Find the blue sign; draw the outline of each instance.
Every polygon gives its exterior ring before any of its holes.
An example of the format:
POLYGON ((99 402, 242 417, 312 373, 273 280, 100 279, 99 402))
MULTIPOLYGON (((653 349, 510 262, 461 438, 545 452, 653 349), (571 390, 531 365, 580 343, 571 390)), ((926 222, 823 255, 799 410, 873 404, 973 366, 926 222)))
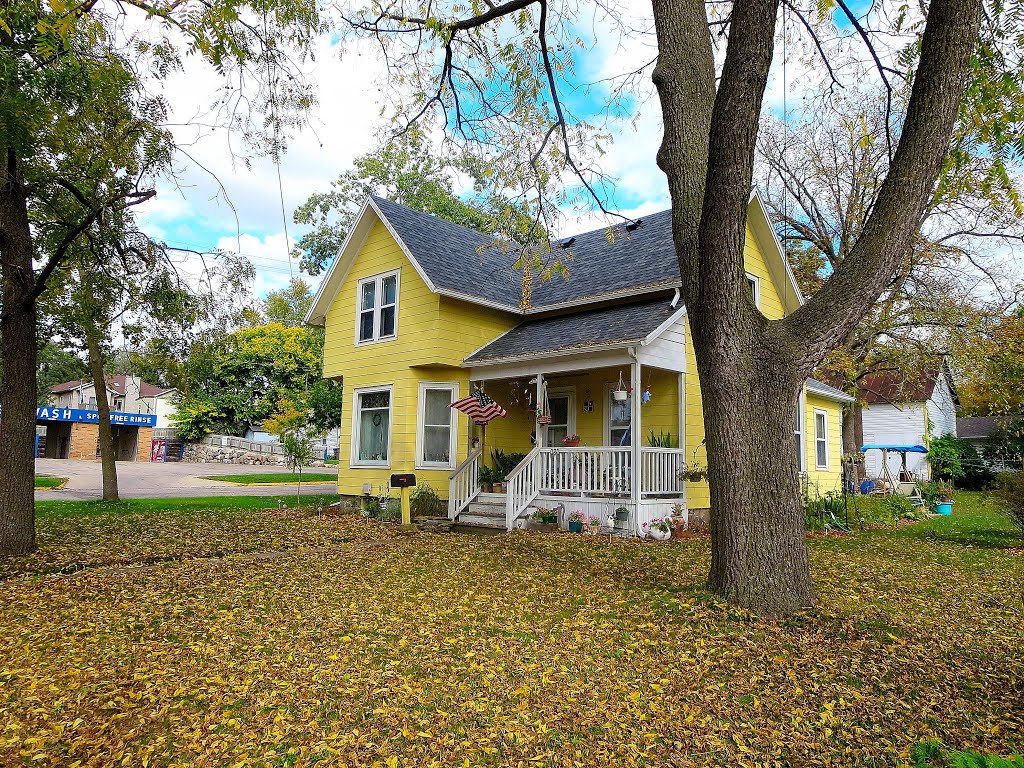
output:
MULTIPOLYGON (((45 406, 37 407, 36 419, 45 421, 99 423, 99 415, 97 411, 45 406)), ((134 426, 141 427, 146 426, 155 427, 157 419, 156 414, 149 414, 110 412, 110 424, 115 425, 134 426)))

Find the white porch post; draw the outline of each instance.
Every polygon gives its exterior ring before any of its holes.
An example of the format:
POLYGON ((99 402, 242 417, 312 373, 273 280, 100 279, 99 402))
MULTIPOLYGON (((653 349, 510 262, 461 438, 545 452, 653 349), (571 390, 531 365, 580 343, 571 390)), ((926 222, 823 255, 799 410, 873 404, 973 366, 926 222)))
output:
MULTIPOLYGON (((686 426, 686 417, 685 410, 686 406, 685 385, 685 373, 681 372, 678 375, 678 445, 682 452, 683 456, 682 460, 685 462, 687 458, 686 449, 686 438, 685 434, 686 426)), ((683 507, 687 508, 688 482, 682 481, 682 487, 683 507)))
POLYGON ((631 501, 638 526, 642 483, 641 448, 642 431, 641 416, 641 363, 634 357, 631 367, 631 385, 632 389, 630 401, 631 407, 630 429, 631 439, 631 501))
MULTIPOLYGON (((536 405, 538 409, 544 408, 545 404, 544 392, 545 386, 543 374, 539 373, 536 376, 536 405)), ((538 423, 535 418, 534 426, 536 437, 536 445, 539 449, 545 447, 545 425, 538 423)))

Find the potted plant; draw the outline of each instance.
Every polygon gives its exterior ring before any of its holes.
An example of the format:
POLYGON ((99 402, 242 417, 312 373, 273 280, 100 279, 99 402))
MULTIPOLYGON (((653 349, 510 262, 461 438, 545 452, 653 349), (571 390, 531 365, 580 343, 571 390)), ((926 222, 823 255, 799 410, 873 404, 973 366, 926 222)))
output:
POLYGON ((671 518, 656 518, 643 525, 646 533, 656 540, 666 540, 672 537, 672 525, 671 518))
POLYGON ((628 391, 622 377, 621 370, 620 372, 618 381, 612 393, 613 400, 622 402, 628 400, 628 391))
POLYGON ((577 447, 580 445, 581 439, 579 435, 575 434, 570 434, 562 439, 562 442, 565 447, 577 447))
POLYGON ((591 535, 600 535, 600 518, 596 516, 587 516, 584 521, 584 528, 585 532, 591 535))
POLYGON ((567 515, 568 530, 572 533, 581 533, 583 530, 585 517, 582 511, 576 510, 567 515))
POLYGON ((482 492, 493 492, 493 486, 496 476, 496 470, 486 465, 480 464, 478 471, 478 478, 482 492))
POLYGON ((623 505, 614 510, 613 525, 617 526, 621 523, 622 525, 628 521, 629 513, 629 509, 623 505))
POLYGON ((558 520, 557 512, 553 509, 537 506, 534 511, 532 517, 537 520, 546 525, 550 525, 557 524, 558 520))
POLYGON ((681 505, 677 504, 673 506, 671 520, 673 538, 684 538, 687 530, 687 519, 685 510, 681 505))
POLYGON ((941 515, 951 515, 953 504, 953 487, 949 482, 943 481, 939 481, 937 485, 938 501, 936 505, 936 512, 941 515))

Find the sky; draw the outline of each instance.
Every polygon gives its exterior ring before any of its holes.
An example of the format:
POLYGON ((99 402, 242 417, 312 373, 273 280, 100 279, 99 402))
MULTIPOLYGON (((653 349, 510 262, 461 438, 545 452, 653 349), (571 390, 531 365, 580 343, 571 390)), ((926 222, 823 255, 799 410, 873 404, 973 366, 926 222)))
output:
MULTIPOLYGON (((317 42, 315 59, 303 68, 316 90, 318 103, 309 116, 308 126, 293 137, 278 167, 266 157, 239 158, 240 142, 223 130, 199 129, 222 82, 212 69, 190 57, 163 87, 172 108, 175 136, 182 148, 174 178, 160 182, 157 197, 139 212, 143 230, 175 247, 204 251, 223 248, 247 256, 258 272, 252 293, 260 297, 299 276, 298 263, 288 258, 289 246, 305 231, 292 222, 292 213, 312 192, 328 190, 331 181, 351 166, 354 159, 377 146, 383 90, 381 61, 369 46, 346 43, 343 50, 336 37, 325 35, 317 42)), ((614 181, 613 206, 626 216, 638 217, 669 207, 666 181, 654 160, 661 137, 660 109, 649 83, 631 95, 629 113, 608 125, 614 141, 600 162, 603 172, 614 181)), ((586 17, 588 28, 573 30, 589 43, 577 55, 576 88, 566 94, 578 116, 593 117, 604 107, 609 87, 605 80, 653 58, 650 38, 625 38, 609 33, 606 21, 596 14, 586 17)), ((782 50, 778 47, 765 99, 765 108, 781 115, 784 92, 790 109, 799 109, 800 90, 821 73, 806 69, 791 56, 783 80, 782 50)), ((601 227, 606 220, 590 211, 565 208, 561 235, 601 227)), ((320 278, 304 277, 316 287, 320 278)))

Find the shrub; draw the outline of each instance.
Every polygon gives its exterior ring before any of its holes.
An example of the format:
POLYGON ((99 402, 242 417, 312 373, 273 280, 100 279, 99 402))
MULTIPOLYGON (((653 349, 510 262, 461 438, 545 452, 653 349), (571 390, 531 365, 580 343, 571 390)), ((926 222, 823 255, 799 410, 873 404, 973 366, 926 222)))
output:
POLYGON ((957 482, 958 487, 969 490, 981 490, 991 485, 995 475, 985 464, 975 445, 969 441, 960 439, 952 435, 945 435, 930 441, 928 449, 927 459, 935 476, 940 479, 957 482))
POLYGON ((387 498, 381 505, 380 519, 385 522, 400 522, 402 518, 401 499, 393 498, 387 498))
POLYGON ((940 498, 939 485, 934 482, 918 482, 917 488, 924 502, 925 508, 933 512, 940 498))
POLYGON ((886 497, 882 502, 882 509, 890 515, 895 523, 903 519, 908 519, 915 520, 920 518, 920 510, 906 497, 900 494, 897 494, 886 497))
POLYGON ((1024 472, 1005 472, 998 475, 995 482, 994 495, 1000 506, 1015 525, 1024 531, 1024 472))
POLYGON ((436 492, 429 483, 424 482, 416 487, 410 494, 410 501, 411 513, 413 517, 435 517, 444 513, 445 505, 436 492))
POLYGON ((364 517, 374 519, 380 519, 382 510, 382 506, 378 497, 370 495, 362 496, 361 507, 361 513, 364 517))
POLYGON ((837 524, 844 526, 847 513, 845 500, 842 494, 830 491, 822 495, 805 495, 803 500, 805 519, 805 528, 811 531, 824 530, 827 524, 833 527, 837 524))

